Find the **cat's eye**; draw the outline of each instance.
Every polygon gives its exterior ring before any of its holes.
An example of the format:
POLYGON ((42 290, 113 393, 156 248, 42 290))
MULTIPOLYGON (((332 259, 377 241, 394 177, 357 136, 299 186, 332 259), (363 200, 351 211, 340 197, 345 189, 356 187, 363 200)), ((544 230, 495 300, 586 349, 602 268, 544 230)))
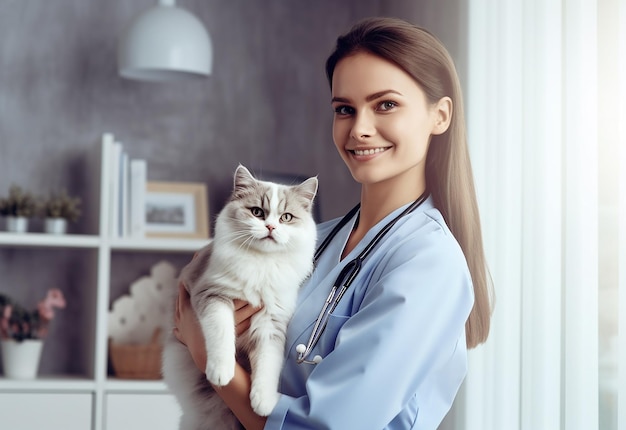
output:
POLYGON ((282 222, 289 222, 293 219, 293 215, 289 213, 285 213, 281 215, 280 220, 282 222))
POLYGON ((250 210, 253 216, 257 217, 258 218, 264 218, 264 212, 262 208, 258 207, 251 207, 250 210))

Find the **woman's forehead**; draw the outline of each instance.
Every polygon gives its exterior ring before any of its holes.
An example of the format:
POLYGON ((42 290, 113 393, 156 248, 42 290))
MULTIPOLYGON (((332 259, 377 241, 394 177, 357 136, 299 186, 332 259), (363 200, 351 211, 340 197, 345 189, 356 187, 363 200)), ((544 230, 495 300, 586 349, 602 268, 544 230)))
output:
POLYGON ((333 75, 332 95, 334 99, 370 98, 377 94, 394 92, 400 95, 407 96, 421 89, 412 77, 396 64, 376 55, 365 52, 360 52, 343 58, 336 65, 333 75))

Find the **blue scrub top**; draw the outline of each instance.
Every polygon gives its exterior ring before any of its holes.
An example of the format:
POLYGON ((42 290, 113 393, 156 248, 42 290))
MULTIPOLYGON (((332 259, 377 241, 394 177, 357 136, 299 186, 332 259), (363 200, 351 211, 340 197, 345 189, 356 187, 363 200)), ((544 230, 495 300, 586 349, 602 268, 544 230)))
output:
MULTIPOLYGON (((321 256, 315 270, 300 291, 296 311, 288 327, 285 359, 279 390, 282 394, 278 404, 268 418, 265 429, 395 429, 436 429, 449 409, 467 370, 465 323, 473 304, 473 290, 469 270, 460 247, 430 197, 412 213, 399 220, 367 258, 355 280, 331 315, 325 330, 308 359, 318 354, 324 359, 318 364, 296 364, 296 346, 301 343, 306 345, 315 321, 334 282, 342 268, 359 254, 380 230, 406 207, 400 208, 381 220, 342 261, 341 254, 354 224, 354 219, 341 229, 321 256)), ((318 226, 318 241, 323 240, 340 220, 336 219, 318 226)))

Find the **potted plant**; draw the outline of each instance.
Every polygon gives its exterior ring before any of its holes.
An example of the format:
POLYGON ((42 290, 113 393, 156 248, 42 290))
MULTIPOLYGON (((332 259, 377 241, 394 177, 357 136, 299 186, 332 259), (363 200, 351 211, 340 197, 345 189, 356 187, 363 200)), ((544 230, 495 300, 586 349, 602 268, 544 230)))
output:
POLYGON ((8 197, 0 199, 0 215, 6 216, 7 224, 7 230, 12 232, 21 233, 28 231, 28 219, 35 215, 37 207, 37 202, 35 197, 29 192, 22 190, 23 189, 15 184, 10 187, 8 197))
POLYGON ((42 214, 45 219, 45 231, 49 233, 58 234, 62 234, 66 232, 68 221, 72 222, 76 222, 81 214, 80 206, 81 202, 81 198, 69 196, 66 190, 62 190, 61 192, 57 193, 52 192, 42 203, 42 214))
POLYGON ((6 295, 0 293, 0 342, 2 349, 2 358, 5 375, 10 378, 23 379, 31 379, 36 376, 43 344, 43 339, 47 336, 49 325, 55 314, 55 309, 65 308, 66 304, 64 296, 59 289, 50 289, 43 300, 39 302, 36 309, 30 310, 16 303, 6 295))

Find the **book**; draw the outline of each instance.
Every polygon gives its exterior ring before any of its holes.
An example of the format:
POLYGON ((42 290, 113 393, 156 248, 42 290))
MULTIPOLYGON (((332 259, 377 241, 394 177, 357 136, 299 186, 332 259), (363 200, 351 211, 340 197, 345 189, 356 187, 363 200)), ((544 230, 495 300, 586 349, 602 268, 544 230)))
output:
POLYGON ((117 141, 113 143, 113 149, 111 155, 111 172, 110 191, 109 222, 109 237, 119 237, 120 219, 119 210, 120 212, 120 201, 121 163, 123 148, 122 142, 117 141))
POLYGON ((129 228, 131 237, 137 238, 141 238, 145 236, 145 199, 147 179, 147 164, 146 160, 140 159, 131 159, 130 164, 130 194, 129 198, 130 206, 129 228))
POLYGON ((129 211, 130 213, 129 204, 129 157, 127 152, 122 151, 120 163, 119 206, 120 204, 118 214, 119 214, 118 237, 125 237, 129 236, 129 211))
POLYGON ((114 135, 111 133, 104 133, 102 136, 102 154, 101 152, 102 161, 101 166, 102 170, 101 174, 100 199, 100 204, 103 209, 101 211, 100 230, 109 236, 111 232, 111 218, 112 180, 112 158, 114 143, 114 135))

